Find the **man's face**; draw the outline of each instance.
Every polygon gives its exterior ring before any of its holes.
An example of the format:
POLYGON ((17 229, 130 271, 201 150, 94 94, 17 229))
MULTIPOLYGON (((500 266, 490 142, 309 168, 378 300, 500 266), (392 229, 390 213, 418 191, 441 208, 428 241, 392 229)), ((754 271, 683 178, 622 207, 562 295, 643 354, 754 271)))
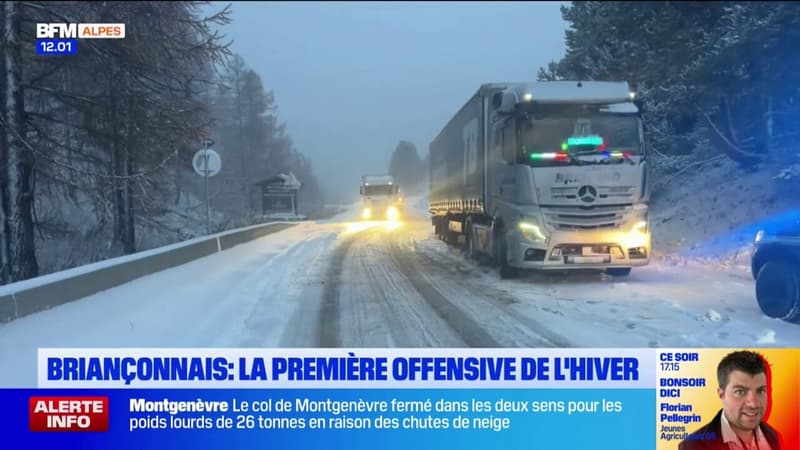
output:
POLYGON ((742 430, 752 431, 757 427, 764 415, 767 405, 767 381, 766 374, 762 373, 755 376, 736 370, 730 374, 726 389, 719 388, 718 392, 723 404, 724 411, 732 427, 742 430))

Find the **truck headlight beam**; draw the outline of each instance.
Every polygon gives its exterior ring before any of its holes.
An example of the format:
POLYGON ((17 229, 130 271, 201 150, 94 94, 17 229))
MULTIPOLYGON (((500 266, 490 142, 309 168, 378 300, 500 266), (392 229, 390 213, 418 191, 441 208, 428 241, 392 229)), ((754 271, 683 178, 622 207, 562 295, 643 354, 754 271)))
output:
POLYGON ((399 212, 397 208, 393 206, 388 208, 387 213, 387 218, 391 221, 397 221, 399 218, 399 212))

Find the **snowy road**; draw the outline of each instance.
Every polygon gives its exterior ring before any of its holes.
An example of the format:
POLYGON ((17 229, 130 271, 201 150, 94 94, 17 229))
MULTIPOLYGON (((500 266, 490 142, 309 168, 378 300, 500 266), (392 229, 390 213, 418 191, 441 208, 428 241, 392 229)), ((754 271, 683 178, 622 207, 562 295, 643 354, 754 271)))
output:
POLYGON ((423 347, 523 347, 576 346, 588 347, 707 346, 723 347, 800 346, 800 326, 763 317, 755 304, 752 280, 714 269, 673 267, 657 264, 633 271, 628 279, 611 279, 599 274, 532 274, 516 280, 501 280, 494 270, 466 261, 458 248, 450 248, 432 236, 432 227, 421 212, 399 224, 347 221, 352 215, 315 223, 308 222, 249 243, 17 321, 0 325, 0 387, 34 386, 36 347, 423 347))

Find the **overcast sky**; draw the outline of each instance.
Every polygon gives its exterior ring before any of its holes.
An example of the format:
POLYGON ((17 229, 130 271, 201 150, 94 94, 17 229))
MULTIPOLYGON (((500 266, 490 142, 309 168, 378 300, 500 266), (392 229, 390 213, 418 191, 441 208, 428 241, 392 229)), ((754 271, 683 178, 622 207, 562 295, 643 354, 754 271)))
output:
MULTIPOLYGON (((276 2, 237 2, 232 4, 233 22, 223 30, 233 42, 232 50, 243 56, 248 66, 260 74, 267 88, 274 91, 280 119, 285 123, 298 149, 312 160, 315 172, 330 195, 357 195, 361 173, 386 172, 391 153, 400 140, 409 140, 416 145, 421 159, 427 154, 430 141, 483 82, 534 80, 538 69, 549 61, 563 57, 565 24, 559 10, 563 2, 458 3, 276 2)), ((226 3, 217 3, 213 9, 221 9, 226 3)))

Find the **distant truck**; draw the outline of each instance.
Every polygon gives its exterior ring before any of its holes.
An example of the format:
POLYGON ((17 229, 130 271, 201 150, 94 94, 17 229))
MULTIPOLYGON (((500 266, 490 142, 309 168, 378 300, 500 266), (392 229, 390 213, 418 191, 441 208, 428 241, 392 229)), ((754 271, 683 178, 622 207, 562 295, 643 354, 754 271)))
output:
POLYGON ((362 181, 360 192, 362 199, 362 219, 367 220, 379 220, 386 219, 394 221, 399 219, 402 205, 402 199, 399 187, 391 175, 366 175, 362 177, 362 181))
POLYGON ((647 202, 645 145, 639 103, 627 82, 554 82, 484 84, 464 105, 430 144, 430 211, 435 233, 447 243, 455 243, 464 236, 468 258, 486 258, 498 265, 502 278, 514 277, 520 269, 600 269, 614 276, 627 276, 633 267, 647 265, 652 254, 647 202))

